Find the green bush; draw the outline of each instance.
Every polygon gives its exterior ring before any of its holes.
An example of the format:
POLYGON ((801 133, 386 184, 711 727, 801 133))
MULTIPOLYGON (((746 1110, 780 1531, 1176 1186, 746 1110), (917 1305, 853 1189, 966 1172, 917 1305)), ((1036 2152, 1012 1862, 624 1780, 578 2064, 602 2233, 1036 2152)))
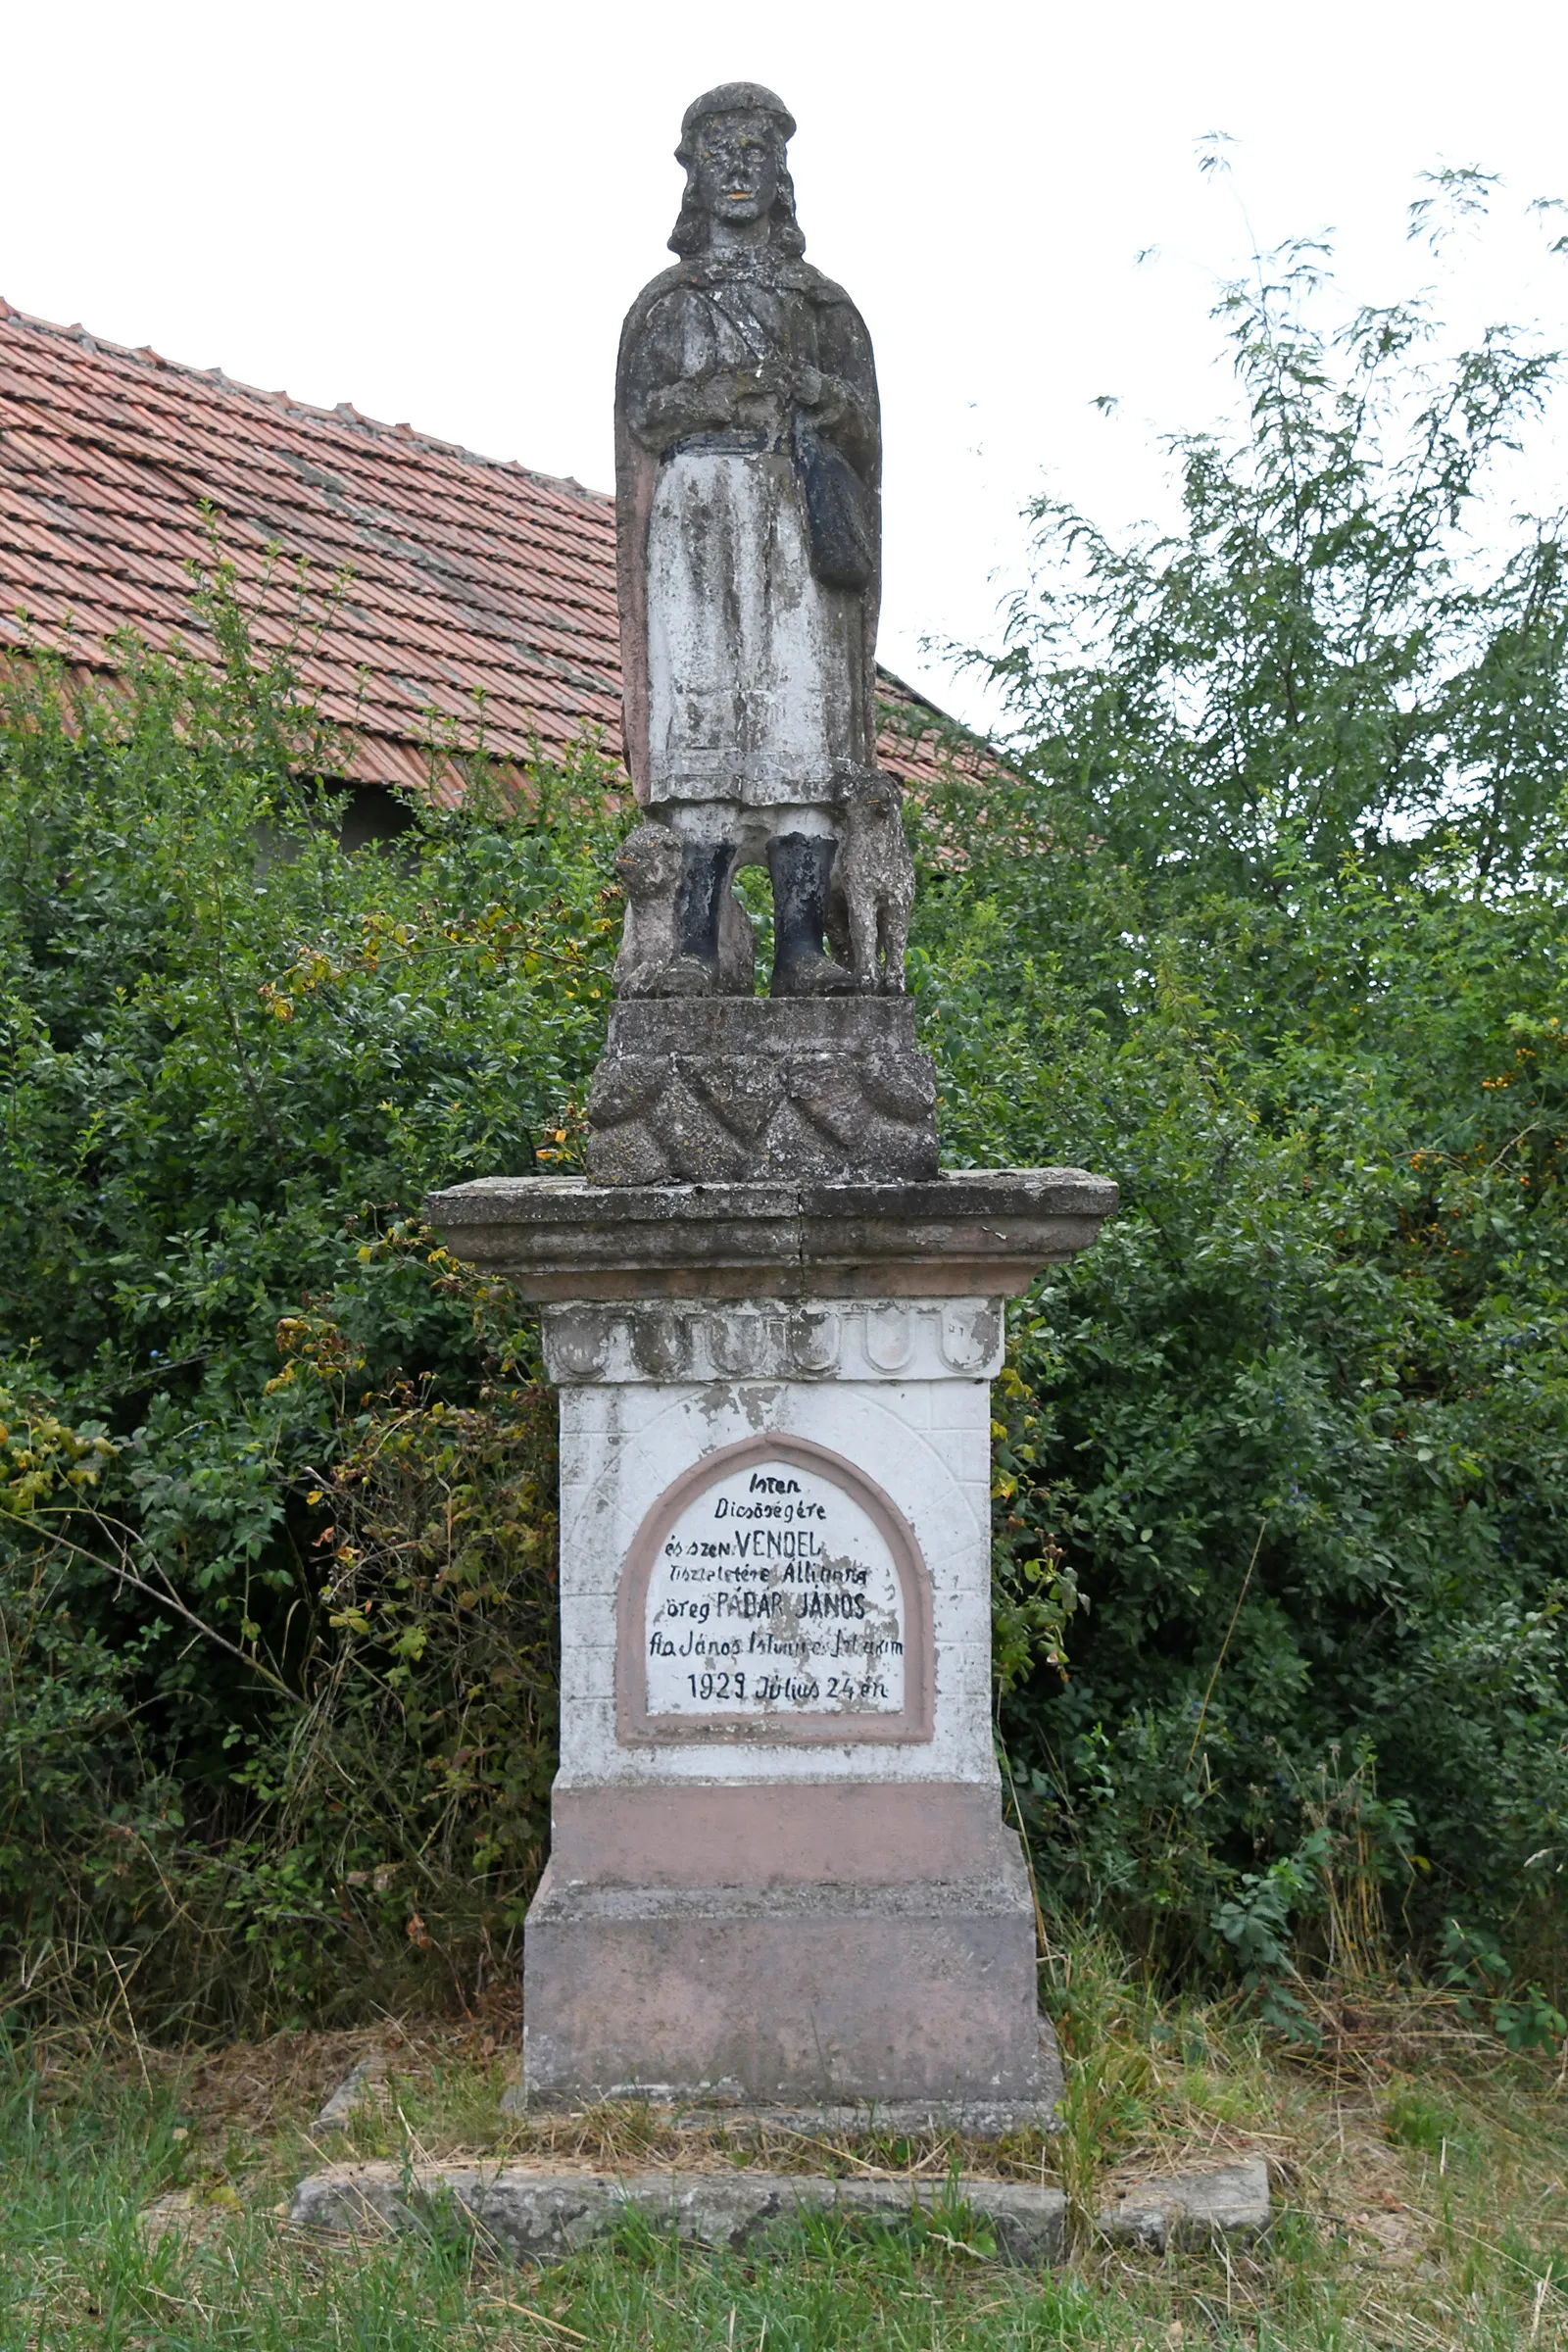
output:
MULTIPOLYGON (((996 1617, 1002 1738, 1048 1905, 1101 1917, 1166 1970, 1239 1982, 1281 2031, 1309 2030, 1298 1973, 1470 1965, 1481 2010, 1527 2037, 1560 2015, 1568 1731, 1563 1618, 1568 1518, 1568 1011, 1563 975, 1565 591, 1556 527, 1487 509, 1488 466, 1545 394, 1548 358, 1499 336, 1428 377, 1410 313, 1319 333, 1299 270, 1229 306, 1250 419, 1236 446, 1179 442, 1183 529, 1121 549, 1044 507, 1042 570, 995 665, 1012 705, 1012 766, 979 786, 961 765, 909 815, 921 880, 910 963, 953 1164, 1075 1162, 1116 1177, 1124 1205, 1093 1251, 1022 1301, 996 1404, 996 1617)), ((602 1040, 614 937, 615 779, 590 749, 564 772, 540 764, 517 810, 420 811, 397 845, 345 859, 308 774, 331 776, 335 749, 301 707, 288 656, 258 663, 220 566, 202 590, 229 655, 221 675, 133 657, 121 688, 89 698, 41 662, 13 674, 0 733, 3 1109, 0 1113, 0 1623, 8 1649, 0 1935, 17 1997, 128 2006, 148 2028, 354 2013, 419 1988, 469 1991, 507 1956, 543 1854, 554 1726, 554 1437, 527 1321, 419 1225, 424 1191, 480 1172, 578 1165, 584 1089, 602 1040)))
POLYGON ((0 925, 4 938, 5 1115, 0 1132, 0 1486, 6 1504, 0 1595, 11 1684, 0 1870, 9 1973, 37 1996, 133 2000, 151 2023, 331 2011, 421 1975, 469 1984, 514 1929, 543 1856, 554 1736, 554 1429, 525 1328, 507 1299, 451 1263, 416 1220, 425 1188, 482 1170, 547 1167, 571 1147, 581 1087, 601 1041, 616 924, 608 887, 617 817, 612 775, 590 751, 566 773, 541 768, 523 813, 417 816, 393 850, 344 858, 325 801, 295 773, 330 771, 333 750, 298 707, 290 658, 256 663, 222 569, 203 589, 230 652, 223 675, 134 658, 122 691, 84 696, 45 662, 12 678, 0 742, 0 925))
POLYGON ((945 1142, 957 1159, 1064 1159, 1116 1175, 1124 1208, 1081 1264, 1041 1284, 1021 1316, 999 1421, 999 1543, 1004 1630, 1027 1603, 1067 1671, 1027 1670, 1004 1642, 1004 1728, 1045 1878, 1073 1906, 1102 1906, 1169 1966, 1245 1961, 1237 1902, 1268 1886, 1279 1936, 1345 1961, 1349 1911, 1366 1963, 1384 1927, 1427 1949, 1455 1910, 1560 1984, 1568 1714, 1562 1610, 1568 1565, 1567 994, 1563 977, 1568 589, 1558 521, 1510 516, 1493 487, 1493 460, 1518 441, 1555 377, 1555 358, 1501 332, 1439 368, 1410 310, 1316 325, 1327 289, 1297 254, 1224 301, 1248 417, 1235 445, 1178 440, 1183 527, 1118 548, 1053 504, 1037 507, 1040 563, 992 669, 1008 698, 1017 782, 932 807, 918 979, 945 1072, 945 1142))

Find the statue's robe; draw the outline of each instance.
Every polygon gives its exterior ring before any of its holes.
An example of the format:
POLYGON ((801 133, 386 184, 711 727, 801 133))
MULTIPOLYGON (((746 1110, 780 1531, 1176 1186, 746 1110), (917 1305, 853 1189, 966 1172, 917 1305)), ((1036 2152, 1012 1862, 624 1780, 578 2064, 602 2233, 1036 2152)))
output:
POLYGON ((832 804, 875 767, 874 651, 880 579, 880 416, 870 341, 846 293, 805 263, 771 254, 737 265, 697 257, 661 275, 635 301, 622 329, 616 391, 617 543, 627 760, 640 803, 727 802, 746 806, 832 804), (797 432, 801 421, 854 466, 868 526, 869 580, 859 589, 828 584, 814 566, 797 432), (831 384, 843 413, 829 422, 764 394, 747 398, 739 423, 716 425, 703 410, 703 383, 716 373, 786 365, 815 368, 831 384))

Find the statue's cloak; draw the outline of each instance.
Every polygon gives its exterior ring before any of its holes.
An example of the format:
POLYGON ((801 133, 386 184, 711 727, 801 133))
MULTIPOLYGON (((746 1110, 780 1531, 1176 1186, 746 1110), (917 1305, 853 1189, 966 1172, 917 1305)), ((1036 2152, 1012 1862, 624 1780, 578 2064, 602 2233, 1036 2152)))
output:
MULTIPOLYGON (((822 373, 837 377, 856 397, 856 427, 843 448, 862 487, 872 552, 870 577, 858 594, 862 645, 860 708, 856 714, 856 763, 868 771, 875 767, 874 654, 880 594, 880 426, 874 367, 864 323, 845 291, 806 262, 773 255, 762 270, 722 265, 704 255, 690 258, 653 279, 632 304, 622 328, 617 365, 615 415, 617 564, 625 757, 639 804, 650 798, 649 536, 655 494, 664 454, 640 437, 633 420, 637 368, 661 304, 685 289, 697 294, 751 282, 809 305, 822 373)), ((837 442, 842 435, 823 431, 821 438, 837 442)))

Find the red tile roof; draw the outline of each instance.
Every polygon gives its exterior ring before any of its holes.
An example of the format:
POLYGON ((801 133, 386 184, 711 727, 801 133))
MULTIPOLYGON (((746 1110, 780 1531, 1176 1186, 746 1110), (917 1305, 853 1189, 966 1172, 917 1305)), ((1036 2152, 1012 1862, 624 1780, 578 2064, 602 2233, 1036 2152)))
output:
MULTIPOLYGON (((214 528, 264 650, 293 645, 296 669, 324 718, 349 732, 351 774, 367 782, 456 790, 457 772, 431 747, 472 748, 481 716, 485 748, 507 761, 562 753, 591 726, 610 755, 619 756, 619 669, 612 497, 364 416, 346 403, 327 411, 183 366, 25 316, 0 301, 0 646, 52 648, 86 667, 114 670, 122 659, 113 640, 127 629, 161 652, 177 638, 194 654, 213 650, 192 601, 192 564, 211 564, 214 528)), ((916 736, 941 714, 884 671, 881 690, 892 709, 882 754, 911 783, 935 773, 935 755, 916 736)))

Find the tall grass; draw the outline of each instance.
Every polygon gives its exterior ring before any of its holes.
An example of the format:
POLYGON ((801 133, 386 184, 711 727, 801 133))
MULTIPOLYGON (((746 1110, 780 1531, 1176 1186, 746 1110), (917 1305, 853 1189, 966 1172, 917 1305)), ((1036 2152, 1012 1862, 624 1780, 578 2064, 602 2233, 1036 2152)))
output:
POLYGON ((634 2223, 617 2237, 560 2264, 521 2270, 456 2227, 351 2241, 290 2233, 282 2219, 293 2180, 330 2152, 409 2159, 484 2144, 515 2161, 634 2171, 663 2164, 779 2162, 777 2151, 697 2147, 631 2110, 579 2119, 575 2149, 495 2111, 500 2073, 478 2044, 391 2043, 388 2096, 328 2151, 311 2146, 306 2124, 328 2076, 309 2073, 310 2037, 289 2036, 282 2067, 269 2047, 233 2053, 216 2078, 149 2052, 145 2079, 129 2046, 102 2061, 41 2036, 28 2057, 9 2047, 0 2096, 0 2343, 34 2352, 223 2344, 392 2352, 405 2345, 658 2347, 972 2352, 1214 2345, 1260 2352, 1508 2352, 1568 2344, 1568 2142, 1559 2084, 1542 2060, 1513 2058, 1443 2008, 1397 2001, 1319 2053, 1286 2057, 1237 2005, 1164 1998, 1120 1951, 1084 1944, 1053 1994, 1069 2049, 1068 2131, 1027 2161, 1073 2195, 1081 2219, 1070 2259, 1052 2276, 1006 2270, 937 2217, 948 2166, 984 2167, 997 2153, 906 2142, 797 2152, 793 2162, 904 2177, 925 2212, 894 2227, 794 2226, 745 2259, 684 2247, 634 2223), (1097 2243, 1087 2220, 1129 2178, 1223 2161, 1245 2151, 1269 2158, 1277 2215, 1259 2247, 1140 2256, 1097 2243), (249 2118, 235 2116, 236 2085, 273 2082, 274 2114, 251 2090, 249 2118))

